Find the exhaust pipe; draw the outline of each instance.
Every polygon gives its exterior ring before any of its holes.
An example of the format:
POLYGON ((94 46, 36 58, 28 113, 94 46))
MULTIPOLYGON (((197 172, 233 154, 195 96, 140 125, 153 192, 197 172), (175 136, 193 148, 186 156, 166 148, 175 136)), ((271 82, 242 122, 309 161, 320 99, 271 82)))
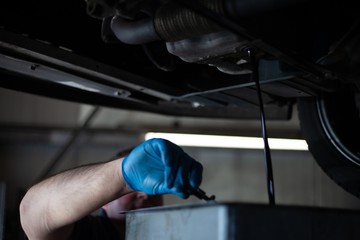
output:
MULTIPOLYGON (((199 36, 210 33, 223 31, 222 28, 210 20, 180 5, 173 1, 169 1, 158 9, 154 17, 133 21, 128 21, 116 16, 111 20, 111 28, 113 32, 120 41, 129 44, 143 44, 158 40, 162 40, 166 42, 174 42, 199 36)), ((293 5, 307 2, 311 0, 221 0, 196 0, 203 6, 221 15, 226 16, 232 19, 239 19, 260 14, 264 12, 289 7, 293 5)))

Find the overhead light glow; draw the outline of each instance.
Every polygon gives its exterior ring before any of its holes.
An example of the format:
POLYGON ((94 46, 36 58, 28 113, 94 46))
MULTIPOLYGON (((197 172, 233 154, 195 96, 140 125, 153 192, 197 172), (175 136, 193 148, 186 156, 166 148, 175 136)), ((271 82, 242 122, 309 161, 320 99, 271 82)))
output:
MULTIPOLYGON (((153 138, 161 138, 166 139, 180 146, 201 147, 226 148, 253 149, 264 149, 264 142, 262 138, 256 137, 223 136, 219 135, 186 134, 153 132, 148 132, 145 136, 145 140, 153 138)), ((293 139, 272 138, 268 138, 269 147, 273 150, 287 150, 306 151, 308 150, 308 146, 305 140, 293 139)))

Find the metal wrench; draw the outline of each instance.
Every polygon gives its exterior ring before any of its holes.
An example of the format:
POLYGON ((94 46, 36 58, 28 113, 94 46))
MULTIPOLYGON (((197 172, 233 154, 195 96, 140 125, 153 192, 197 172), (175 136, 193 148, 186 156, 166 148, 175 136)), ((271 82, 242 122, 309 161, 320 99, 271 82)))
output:
POLYGON ((211 195, 210 197, 206 195, 205 191, 203 191, 203 190, 199 188, 195 189, 194 188, 190 188, 188 191, 190 195, 191 194, 197 197, 197 198, 202 199, 209 203, 216 203, 215 199, 215 195, 211 195))

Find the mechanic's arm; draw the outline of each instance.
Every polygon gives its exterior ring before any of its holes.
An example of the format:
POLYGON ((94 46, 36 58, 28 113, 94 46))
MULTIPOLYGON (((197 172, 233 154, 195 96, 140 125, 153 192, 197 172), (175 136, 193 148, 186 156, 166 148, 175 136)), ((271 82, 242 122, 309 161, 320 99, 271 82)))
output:
POLYGON ((22 225, 29 239, 48 240, 68 239, 73 230, 75 222, 109 202, 121 196, 134 190, 144 192, 148 194, 175 194, 182 198, 188 198, 188 187, 196 188, 201 184, 202 165, 190 157, 178 146, 164 139, 151 139, 138 146, 126 158, 104 163, 81 167, 58 174, 32 187, 27 193, 21 203, 20 210, 22 225))
POLYGON ((56 239, 68 239, 72 232, 75 222, 116 198, 131 191, 131 189, 127 188, 119 170, 120 163, 123 159, 119 159, 110 162, 80 167, 58 174, 43 181, 35 185, 27 192, 20 205, 20 214, 22 226, 27 236, 30 240, 34 239, 39 240, 56 239))

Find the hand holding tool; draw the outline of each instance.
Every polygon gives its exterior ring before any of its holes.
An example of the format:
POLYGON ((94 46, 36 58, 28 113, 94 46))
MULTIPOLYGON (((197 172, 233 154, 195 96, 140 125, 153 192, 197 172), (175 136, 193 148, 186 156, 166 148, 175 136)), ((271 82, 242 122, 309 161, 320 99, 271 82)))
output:
POLYGON ((167 140, 158 138, 154 138, 144 142, 135 148, 122 162, 122 174, 126 183, 132 190, 144 192, 151 195, 166 194, 174 194, 182 198, 186 198, 190 195, 187 191, 188 187, 196 189, 198 188, 201 182, 203 169, 202 165, 187 154, 177 145, 167 140))

